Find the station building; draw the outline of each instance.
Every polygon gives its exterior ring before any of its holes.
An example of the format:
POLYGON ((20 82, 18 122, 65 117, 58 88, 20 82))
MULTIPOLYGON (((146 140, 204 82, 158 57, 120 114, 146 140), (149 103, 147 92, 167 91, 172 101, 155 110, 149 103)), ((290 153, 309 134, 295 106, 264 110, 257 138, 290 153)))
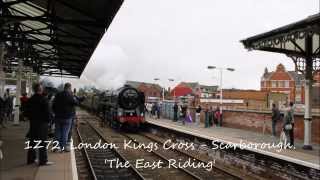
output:
MULTIPOLYGON (((250 90, 230 89, 224 89, 223 92, 223 98, 222 100, 224 109, 240 109, 263 110, 269 110, 274 102, 276 104, 280 107, 283 107, 283 105, 287 100, 287 95, 283 93, 263 91, 257 90, 250 90)), ((221 101, 217 95, 215 98, 200 98, 199 102, 203 105, 207 105, 215 107, 220 105, 221 101)))
POLYGON ((186 96, 190 95, 200 98, 211 98, 215 96, 218 88, 218 86, 203 85, 198 83, 199 82, 180 82, 178 85, 171 90, 171 96, 177 96, 175 97, 186 96))
POLYGON ((146 102, 150 102, 159 101, 161 98, 162 87, 160 85, 152 83, 141 82, 135 81, 126 81, 126 84, 130 85, 135 88, 142 92, 144 92, 145 96, 145 98, 146 102))
MULTIPOLYGON (((296 104, 304 104, 305 100, 304 88, 305 80, 304 75, 299 73, 296 71, 287 71, 284 65, 280 64, 276 67, 276 70, 271 72, 270 73, 266 67, 264 72, 261 78, 261 90, 263 91, 278 92, 282 93, 287 94, 288 97, 288 101, 294 102, 296 104)), ((314 82, 312 90, 313 96, 313 105, 318 107, 320 103, 319 99, 320 83, 320 73, 318 73, 314 75, 314 82)))

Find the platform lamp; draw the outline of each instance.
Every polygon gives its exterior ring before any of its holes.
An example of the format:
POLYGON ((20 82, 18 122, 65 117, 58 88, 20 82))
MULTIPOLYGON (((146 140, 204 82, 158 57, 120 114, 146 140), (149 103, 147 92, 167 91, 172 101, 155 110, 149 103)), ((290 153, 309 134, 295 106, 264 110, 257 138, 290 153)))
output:
MULTIPOLYGON (((164 101, 164 88, 162 86, 162 101, 164 101)), ((155 83, 156 81, 160 81, 160 79, 158 78, 154 78, 155 83)))
POLYGON ((223 97, 222 82, 222 76, 223 70, 231 71, 232 72, 236 70, 233 68, 224 68, 213 66, 207 66, 207 69, 212 70, 216 69, 220 70, 220 114, 222 114, 223 97))
MULTIPOLYGON (((170 82, 174 82, 174 79, 173 78, 169 78, 168 81, 170 82)), ((174 99, 175 101, 175 90, 173 90, 174 99)))

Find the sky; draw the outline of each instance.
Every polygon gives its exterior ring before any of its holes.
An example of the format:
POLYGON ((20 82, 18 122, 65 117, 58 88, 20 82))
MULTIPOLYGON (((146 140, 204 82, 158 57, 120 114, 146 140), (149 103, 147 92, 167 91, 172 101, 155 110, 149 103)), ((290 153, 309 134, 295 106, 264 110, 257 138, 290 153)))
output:
POLYGON ((87 85, 92 85, 102 89, 120 87, 127 80, 154 82, 154 78, 161 79, 156 82, 165 87, 173 86, 182 81, 193 82, 209 85, 219 85, 220 79, 220 71, 207 69, 208 65, 224 68, 235 68, 234 72, 224 71, 222 76, 223 88, 260 89, 260 79, 266 66, 272 72, 280 62, 284 64, 287 70, 293 70, 294 66, 292 60, 284 55, 274 53, 258 51, 247 51, 240 42, 240 40, 298 21, 319 12, 319 0, 208 0, 125 0, 122 6, 92 56, 80 79, 55 79, 54 82, 71 82, 76 87, 87 85), (169 82, 167 78, 173 78, 175 82, 169 82))

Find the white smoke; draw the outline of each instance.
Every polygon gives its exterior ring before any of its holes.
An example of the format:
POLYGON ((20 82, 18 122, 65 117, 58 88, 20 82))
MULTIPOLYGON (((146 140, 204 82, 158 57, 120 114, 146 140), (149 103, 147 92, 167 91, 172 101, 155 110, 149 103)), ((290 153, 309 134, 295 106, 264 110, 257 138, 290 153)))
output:
POLYGON ((124 85, 124 84, 127 79, 129 71, 132 66, 132 62, 130 62, 128 57, 121 47, 113 45, 109 45, 104 42, 104 37, 95 51, 88 64, 82 76, 81 75, 81 80, 86 80, 84 81, 89 82, 95 86, 100 89, 116 89, 124 85))

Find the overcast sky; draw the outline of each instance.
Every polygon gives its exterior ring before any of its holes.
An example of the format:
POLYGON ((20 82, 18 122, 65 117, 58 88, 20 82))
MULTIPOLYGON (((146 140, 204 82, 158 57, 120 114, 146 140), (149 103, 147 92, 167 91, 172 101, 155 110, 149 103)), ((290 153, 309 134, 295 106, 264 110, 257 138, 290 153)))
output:
POLYGON ((203 84, 212 85, 219 83, 219 74, 217 70, 212 71, 205 69, 209 65, 224 67, 233 67, 236 71, 223 73, 223 88, 260 89, 260 78, 266 66, 270 70, 274 70, 277 64, 283 63, 289 71, 294 69, 292 61, 284 55, 266 52, 252 51, 248 52, 239 41, 248 37, 268 31, 273 29, 305 18, 319 12, 319 0, 313 0, 192 0, 125 0, 114 20, 95 51, 80 80, 63 79, 64 82, 70 81, 78 87, 82 84, 98 85, 102 88, 117 87, 122 85, 125 80, 131 80, 153 82, 153 78, 160 78, 159 84, 167 86, 176 84, 181 81, 197 81, 203 84), (168 78, 175 78, 175 83, 169 84, 168 78))

